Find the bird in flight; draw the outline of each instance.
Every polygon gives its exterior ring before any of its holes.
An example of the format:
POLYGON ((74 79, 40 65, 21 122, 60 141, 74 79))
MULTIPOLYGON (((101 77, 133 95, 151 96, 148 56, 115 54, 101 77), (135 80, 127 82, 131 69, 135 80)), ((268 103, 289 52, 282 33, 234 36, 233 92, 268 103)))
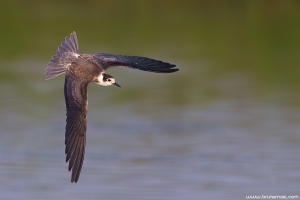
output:
POLYGON ((110 68, 119 66, 157 73, 172 73, 179 70, 172 64, 144 57, 134 56, 124 56, 105 53, 91 54, 80 54, 76 32, 74 32, 62 42, 55 54, 49 62, 45 72, 46 80, 54 78, 62 74, 65 74, 64 92, 66 107, 66 112, 65 145, 66 162, 69 162, 68 171, 72 170, 71 181, 77 183, 82 167, 84 158, 86 141, 87 115, 88 100, 87 99, 87 87, 90 82, 104 86, 114 85, 120 87, 120 86, 111 75, 105 73, 106 70, 110 68))

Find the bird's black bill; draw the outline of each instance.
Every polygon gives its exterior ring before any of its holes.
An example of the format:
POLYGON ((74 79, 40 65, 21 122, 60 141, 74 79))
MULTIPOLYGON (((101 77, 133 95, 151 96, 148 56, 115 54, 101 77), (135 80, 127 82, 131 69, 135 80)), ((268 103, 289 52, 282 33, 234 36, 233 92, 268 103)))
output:
POLYGON ((119 87, 121 87, 119 84, 115 83, 113 84, 119 87))

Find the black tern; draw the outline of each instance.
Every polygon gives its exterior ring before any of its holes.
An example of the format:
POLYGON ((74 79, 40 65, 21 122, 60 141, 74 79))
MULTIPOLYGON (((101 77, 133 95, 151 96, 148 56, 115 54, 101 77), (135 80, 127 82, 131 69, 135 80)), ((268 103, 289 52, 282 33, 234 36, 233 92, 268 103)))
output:
POLYGON ((87 99, 87 87, 90 82, 104 86, 114 85, 120 87, 120 86, 111 75, 105 73, 105 71, 111 67, 121 66, 146 71, 158 73, 172 73, 178 71, 174 64, 172 64, 144 57, 116 55, 106 53, 90 54, 80 54, 76 32, 74 32, 62 42, 55 54, 49 62, 45 72, 46 80, 54 78, 65 73, 64 91, 66 108, 66 112, 65 145, 66 162, 69 162, 68 171, 72 170, 71 182, 77 182, 82 168, 84 158, 86 141, 87 115, 88 100, 87 99))

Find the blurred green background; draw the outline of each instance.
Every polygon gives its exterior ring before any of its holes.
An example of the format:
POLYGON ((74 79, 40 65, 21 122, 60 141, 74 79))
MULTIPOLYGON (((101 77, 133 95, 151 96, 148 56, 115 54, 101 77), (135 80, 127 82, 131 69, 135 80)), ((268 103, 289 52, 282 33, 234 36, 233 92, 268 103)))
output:
MULTIPOLYGON (((299 1, 293 1, 157 1, 88 1, 84 2, 78 1, 10 1, 2 4, 1 8, 0 57, 1 61, 0 70, 1 82, 14 82, 22 77, 26 79, 37 72, 32 72, 33 68, 27 67, 26 77, 17 70, 26 68, 20 63, 41 62, 42 66, 34 70, 42 70, 55 52, 60 41, 74 30, 78 33, 81 53, 109 52, 119 54, 149 56, 175 63, 181 69, 180 74, 170 80, 170 84, 174 87, 172 94, 179 99, 173 98, 174 103, 183 104, 195 103, 225 95, 246 95, 246 98, 258 98, 278 103, 293 104, 299 105, 299 96, 296 92, 299 85, 300 41, 299 36, 300 30, 299 1), (232 83, 236 91, 221 93, 215 84, 232 78, 242 82, 250 79, 254 82, 245 88, 239 83, 232 83), (20 62, 12 67, 6 66, 15 62, 20 62), (193 97, 189 98, 192 92, 193 97)), ((25 90, 35 90, 29 87, 25 90)))
MULTIPOLYGON (((65 109, 63 94, 63 76, 49 81, 44 81, 44 70, 60 44, 71 32, 76 31, 81 53, 91 53, 104 52, 116 54, 144 56, 176 64, 180 70, 176 73, 165 75, 146 73, 128 69, 112 68, 109 72, 123 88, 105 88, 90 84, 89 89, 89 124, 90 138, 95 135, 94 141, 87 141, 87 148, 96 149, 91 160, 87 157, 84 164, 82 174, 95 174, 83 180, 86 189, 81 189, 82 197, 95 198, 100 195, 108 199, 131 199, 136 195, 142 199, 199 199, 199 197, 231 199, 241 199, 248 195, 278 191, 288 196, 300 191, 293 187, 300 183, 299 171, 300 163, 298 154, 300 141, 299 133, 300 83, 300 1, 281 0, 244 1, 240 0, 224 1, 173 1, 169 0, 79 1, 1 1, 0 14, 0 90, 0 119, 2 143, 0 150, 2 174, 9 174, 0 185, 8 200, 24 195, 28 198, 44 197, 53 191, 58 199, 72 193, 75 186, 68 184, 67 193, 51 185, 69 183, 63 152, 65 109), (92 166, 98 151, 100 155, 99 166, 106 162, 107 169, 127 165, 148 167, 154 163, 157 170, 166 169, 164 164, 160 166, 160 156, 167 155, 175 159, 164 163, 170 168, 173 161, 180 167, 170 171, 157 172, 157 180, 150 181, 150 190, 143 190, 149 187, 147 180, 151 178, 138 174, 147 184, 143 185, 131 180, 131 175, 121 181, 103 182, 102 176, 94 180, 94 176, 106 172, 103 168, 89 170, 88 166, 92 166), (27 187, 24 178, 26 171, 18 177, 14 175, 17 169, 9 167, 23 165, 14 161, 20 159, 27 163, 25 167, 34 178, 27 187), (45 162, 60 163, 49 168, 59 169, 65 179, 48 181, 56 172, 47 173, 48 178, 40 178, 46 169, 45 162), (55 151, 50 160, 43 160, 45 155, 35 152, 45 144, 44 153, 55 151), (119 159, 100 153, 116 151, 119 159), (149 150, 149 159, 135 153, 149 150), (128 161, 121 153, 128 151, 128 156, 139 157, 128 161), (36 164, 35 172, 29 171, 33 167, 27 161, 28 157, 36 164), (180 164, 181 159, 187 162, 194 160, 192 167, 180 164), (257 163, 252 169, 240 163, 257 163), (142 138, 142 143, 138 140, 126 141, 127 137, 142 138), (172 182, 173 173, 184 173, 172 182), (22 192, 12 195, 13 188, 18 188, 22 192), (102 185, 100 190, 88 181, 102 185), (150 149, 162 149, 154 154, 150 149), (102 143, 104 150, 96 150, 102 143), (51 141, 52 133, 58 140, 51 141), (233 194, 240 185, 239 194, 233 194), (220 171, 205 171, 205 169, 215 169, 220 171), (124 135, 115 134, 119 132, 128 132, 124 135), (171 177, 163 177, 164 172, 171 177), (169 188, 174 181, 176 186, 169 188), (153 132, 162 134, 152 136, 153 132), (7 181, 15 178, 16 182, 7 181), (100 143, 92 143, 98 139, 100 143)), ((119 180, 115 175, 137 170, 129 167, 126 172, 118 169, 110 175, 119 180)))

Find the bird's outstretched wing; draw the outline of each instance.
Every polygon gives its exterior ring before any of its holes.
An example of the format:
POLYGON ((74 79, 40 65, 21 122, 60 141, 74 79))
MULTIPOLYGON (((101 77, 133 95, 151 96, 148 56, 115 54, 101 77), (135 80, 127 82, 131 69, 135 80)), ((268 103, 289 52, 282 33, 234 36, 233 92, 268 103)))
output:
POLYGON ((86 135, 87 113, 87 90, 88 82, 84 82, 72 73, 67 70, 65 78, 64 93, 67 113, 65 137, 65 145, 66 162, 70 161, 69 162, 69 172, 72 168, 71 182, 77 182, 82 168, 84 158, 86 141, 86 135))
POLYGON ((126 56, 118 55, 103 53, 98 53, 100 54, 95 54, 93 57, 103 68, 105 70, 111 67, 121 66, 146 71, 160 73, 170 73, 178 71, 180 69, 175 68, 174 69, 175 65, 161 61, 148 58, 144 57, 134 56, 126 56))

